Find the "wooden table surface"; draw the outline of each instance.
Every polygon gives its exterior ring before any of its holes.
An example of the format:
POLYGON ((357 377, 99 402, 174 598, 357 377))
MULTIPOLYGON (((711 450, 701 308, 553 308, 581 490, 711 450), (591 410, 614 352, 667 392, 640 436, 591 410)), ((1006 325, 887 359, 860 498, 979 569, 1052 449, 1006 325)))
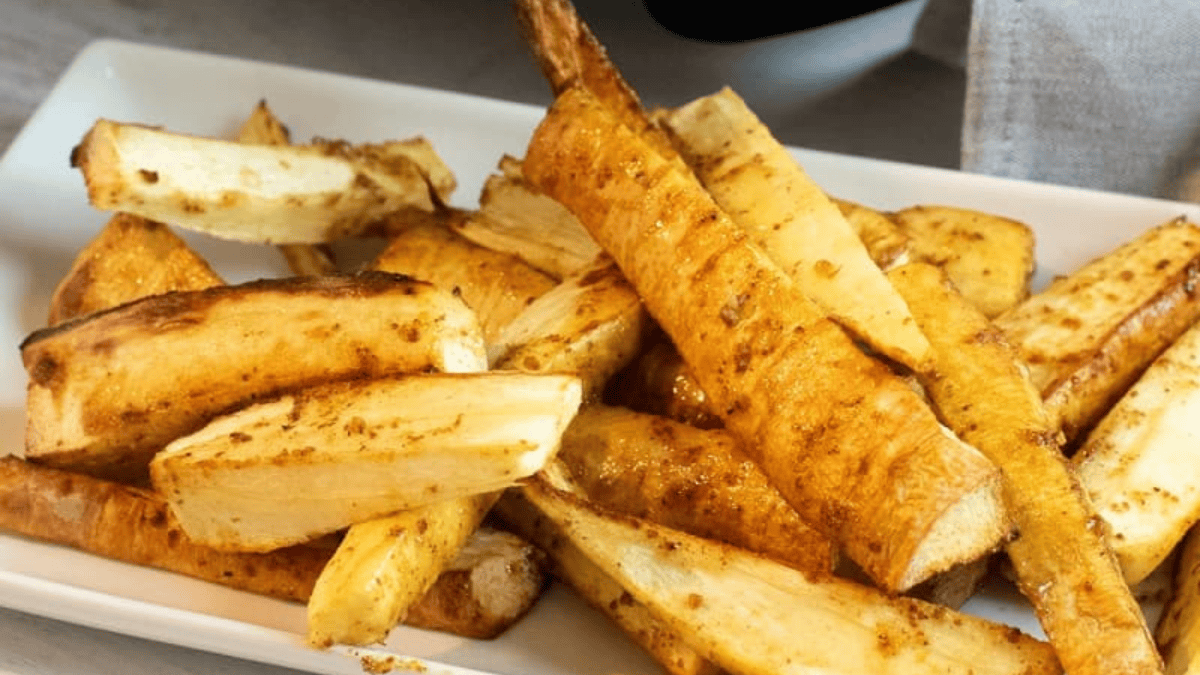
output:
MULTIPOLYGON (((114 37, 542 104, 549 102, 549 92, 516 31, 509 4, 500 0, 300 0, 212 0, 177 3, 166 0, 0 0, 0 150, 5 149, 80 49, 98 37, 114 37)), ((675 105, 730 83, 744 96, 785 142, 816 148, 945 167, 958 166, 964 72, 906 50, 913 24, 924 2, 915 0, 848 28, 835 26, 808 34, 738 45, 692 43, 660 29, 645 13, 639 0, 579 0, 578 6, 648 105, 675 105)), ((266 675, 292 671, 89 629, 0 608, 0 674, 51 675, 106 673, 177 675, 236 673, 266 675)))

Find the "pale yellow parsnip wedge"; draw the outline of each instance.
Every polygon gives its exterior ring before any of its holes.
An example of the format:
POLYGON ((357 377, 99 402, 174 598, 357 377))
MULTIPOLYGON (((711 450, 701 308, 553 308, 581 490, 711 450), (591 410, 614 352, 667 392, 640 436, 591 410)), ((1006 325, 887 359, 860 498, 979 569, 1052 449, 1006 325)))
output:
POLYGON ((1061 436, 1025 372, 1014 349, 987 317, 952 287, 941 270, 929 264, 915 263, 893 269, 888 276, 911 308, 919 326, 928 334, 935 350, 935 370, 919 378, 945 422, 962 437, 994 461, 1002 472, 1006 507, 1014 521, 1016 536, 1006 545, 1021 591, 1028 599, 1066 671, 1075 675, 1148 675, 1160 672, 1162 665, 1141 612, 1097 524, 1098 518, 1061 450, 1061 436))
POLYGON ((741 550, 637 519, 605 513, 565 489, 555 478, 554 465, 522 487, 525 497, 556 524, 573 544, 704 656, 734 675, 841 673, 916 675, 957 672, 979 675, 1035 675, 1061 672, 1052 648, 1007 626, 909 598, 895 597, 837 577, 812 578, 786 566, 741 550))
POLYGON ((1165 559, 1200 516, 1200 328, 1194 325, 1158 358, 1095 427, 1071 460, 1096 510, 1107 526, 1108 540, 1122 566, 1127 581, 1132 585, 1144 579, 1165 559))
POLYGON ((402 158, 381 162, 376 157, 339 154, 326 147, 252 145, 166 132, 138 125, 101 120, 95 123, 72 153, 72 163, 82 171, 92 205, 103 210, 120 210, 222 238, 262 243, 321 243, 366 232, 380 218, 406 208, 433 211, 434 198, 424 173, 416 162, 402 158))
POLYGON ((914 323, 906 305, 891 286, 837 206, 830 199, 736 93, 727 88, 674 110, 665 120, 675 144, 691 168, 726 213, 777 264, 796 281, 801 290, 833 317, 874 349, 918 372, 928 367, 931 356, 929 343, 914 323))
POLYGON ((171 443, 151 461, 151 482, 166 498, 184 531, 195 541, 218 549, 261 551, 303 541, 357 523, 446 500, 500 490, 539 470, 557 450, 560 436, 580 404, 580 382, 572 376, 496 372, 410 375, 314 386, 220 417, 199 431, 171 443))

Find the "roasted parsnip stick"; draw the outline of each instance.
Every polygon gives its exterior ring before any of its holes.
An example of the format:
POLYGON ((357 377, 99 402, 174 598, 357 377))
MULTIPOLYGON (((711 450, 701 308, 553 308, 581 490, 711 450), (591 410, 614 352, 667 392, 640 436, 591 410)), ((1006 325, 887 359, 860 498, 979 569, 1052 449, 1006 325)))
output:
POLYGON ((149 457, 172 440, 196 430, 218 414, 279 391, 347 377, 370 377, 432 368, 450 371, 477 370, 487 361, 477 317, 460 299, 431 285, 387 273, 371 272, 354 275, 267 280, 149 297, 32 334, 22 344, 22 357, 30 375, 26 455, 40 462, 109 477, 143 478, 149 457))
POLYGON ((708 659, 732 673, 747 675, 824 672, 912 675, 954 672, 1028 674, 1061 672, 1052 648, 1009 627, 908 598, 889 596, 868 587, 833 577, 814 579, 784 565, 729 546, 636 519, 612 515, 551 483, 552 472, 538 476, 523 488, 526 497, 561 528, 566 538, 708 659))
POLYGON ((883 271, 910 261, 912 244, 910 237, 899 230, 895 222, 885 214, 870 207, 847 200, 830 197, 862 242, 875 262, 883 271))
POLYGON ((502 489, 539 470, 557 450, 561 433, 580 406, 580 380, 567 375, 490 372, 406 375, 312 386, 217 418, 199 431, 171 442, 154 456, 149 469, 154 486, 167 499, 181 526, 194 541, 224 550, 260 551, 305 541, 326 533, 403 510, 502 489))
POLYGON ((864 244, 835 205, 737 94, 727 88, 687 104, 666 115, 666 124, 676 148, 725 213, 822 309, 877 351, 916 371, 926 370, 932 357, 930 344, 914 324, 910 312, 869 255, 864 244))
POLYGON ((908 588, 933 574, 992 550, 1010 530, 1000 502, 998 472, 990 462, 942 428, 924 402, 883 364, 864 355, 842 329, 824 316, 721 210, 693 177, 676 169, 636 135, 621 125, 584 90, 573 89, 561 95, 533 135, 524 163, 525 174, 537 187, 568 206, 613 257, 648 309, 672 339, 729 428, 804 519, 831 538, 880 585, 893 591, 908 588))
POLYGON ((101 120, 92 127, 72 154, 72 163, 82 171, 92 205, 103 210, 119 210, 224 238, 263 243, 320 243, 363 233, 384 216, 406 208, 433 211, 435 197, 423 172, 415 160, 391 157, 386 162, 369 155, 340 156, 326 147, 247 145, 241 143, 174 134, 141 126, 101 120))
POLYGON ((1163 668, 1142 614, 1103 536, 1096 514, 1060 449, 1060 438, 1054 422, 1022 368, 1015 350, 989 320, 950 285, 941 270, 928 264, 914 263, 891 270, 888 276, 909 305, 920 328, 929 336, 936 353, 936 369, 920 380, 948 425, 996 463, 1003 476, 1005 502, 1019 534, 1006 546, 1022 593, 1029 599, 1066 672, 1076 675, 1152 674, 1163 668))
POLYGON ((1164 659, 1167 675, 1194 675, 1200 672, 1200 529, 1193 528, 1185 537, 1180 551, 1174 578, 1174 588, 1170 600, 1166 605, 1155 633, 1156 640, 1164 659))
POLYGON ((1200 317, 1200 295, 1195 290, 1200 274, 1200 228, 1180 218, 1146 231, 1134 240, 1055 281, 1045 289, 997 318, 996 323, 1016 346, 1049 410, 1059 419, 1069 445, 1092 427, 1158 355, 1200 317))

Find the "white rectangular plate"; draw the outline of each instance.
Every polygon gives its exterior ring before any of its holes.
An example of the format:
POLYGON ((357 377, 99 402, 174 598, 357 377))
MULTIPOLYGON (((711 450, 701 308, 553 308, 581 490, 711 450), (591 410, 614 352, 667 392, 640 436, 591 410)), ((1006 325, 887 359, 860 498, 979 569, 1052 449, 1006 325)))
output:
MULTIPOLYGON (((81 178, 69 165, 70 150, 98 117, 160 125, 175 131, 229 137, 259 99, 266 99, 301 141, 316 136, 372 141, 419 135, 428 137, 459 178, 456 205, 472 206, 486 177, 504 153, 519 156, 543 111, 531 106, 208 55, 101 40, 80 55, 0 161, 0 345, 0 414, 1 454, 20 450, 25 377, 16 347, 24 336, 43 324, 48 296, 80 247, 97 232, 107 217, 89 208, 81 178)), ((316 672, 360 673, 359 652, 318 652, 303 646, 304 608, 0 533, 0 606, 147 638, 316 672)), ((1200 208, 1192 205, 1021 182, 798 149, 797 156, 815 179, 833 194, 887 210, 925 202, 957 205, 1001 214, 1029 223, 1038 235, 1039 285, 1157 224, 1183 213, 1200 222, 1200 208)), ((543 675, 562 673, 651 675, 662 671, 601 618, 560 587, 555 587, 519 625, 496 641, 476 641, 401 627, 379 652, 415 658, 431 673, 463 673, 472 670, 543 675)), ((274 251, 189 236, 189 241, 232 282, 284 271, 274 251)), ((1041 635, 1026 608, 1011 592, 1000 589, 972 602, 970 610, 1041 635)))

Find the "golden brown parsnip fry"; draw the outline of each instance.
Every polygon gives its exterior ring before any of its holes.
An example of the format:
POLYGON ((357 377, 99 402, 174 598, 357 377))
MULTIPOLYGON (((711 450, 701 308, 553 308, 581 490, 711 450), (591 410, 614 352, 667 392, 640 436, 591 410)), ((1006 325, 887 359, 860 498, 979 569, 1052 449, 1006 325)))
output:
POLYGON ((561 95, 533 135, 523 166, 534 185, 569 207, 614 258, 651 313, 671 338, 730 429, 804 519, 831 538, 883 588, 901 591, 959 562, 974 559, 996 546, 1010 528, 1000 503, 998 472, 988 460, 941 428, 929 407, 883 364, 864 355, 840 327, 831 321, 735 226, 692 176, 677 171, 580 89, 561 95))
POLYGON ((828 539, 811 529, 768 481, 762 471, 740 450, 735 439, 724 430, 700 430, 665 418, 595 404, 580 412, 564 434, 558 459, 589 499, 602 507, 757 552, 814 576, 832 573, 834 552, 828 539))
POLYGON ((326 533, 404 510, 502 489, 539 470, 557 450, 560 436, 580 405, 580 382, 573 376, 508 372, 403 375, 312 386, 217 418, 199 431, 171 442, 153 457, 149 470, 155 488, 165 496, 181 526, 194 541, 225 550, 260 551, 310 540, 326 533))
POLYGON ((166 132, 142 126, 99 120, 72 153, 72 163, 82 171, 92 205, 103 210, 119 210, 228 239, 261 243, 321 243, 364 233, 379 219, 406 208, 433 211, 435 198, 425 174, 415 161, 401 157, 378 157, 368 154, 340 154, 326 147, 252 145, 166 132))
POLYGON ((491 494, 478 494, 466 498, 445 500, 351 526, 316 583, 307 606, 308 629, 307 640, 310 645, 324 649, 336 644, 364 645, 382 642, 403 617, 407 609, 425 594, 475 530, 495 499, 491 494))
POLYGON ((1194 325, 1151 364, 1140 378, 1095 427, 1071 460, 1087 493, 1107 528, 1108 539, 1131 586, 1141 581, 1163 562, 1200 515, 1200 415, 1200 325, 1194 325))
POLYGON ((149 457, 175 438, 198 429, 216 415, 281 390, 352 377, 369 377, 434 368, 451 371, 478 370, 487 361, 477 317, 456 297, 429 284, 378 271, 354 275, 267 280, 150 297, 30 335, 21 348, 29 378, 26 456, 39 462, 108 477, 143 478, 149 457))
MULTIPOLYGON (((191 542, 172 519, 164 499, 151 491, 24 462, 16 457, 0 458, 0 525, 2 529, 125 562, 160 569, 275 598, 305 602, 334 549, 315 544, 295 546, 264 553, 225 553, 191 542)), ((406 625, 473 637, 493 637, 524 614, 543 585, 536 557, 530 548, 480 529, 426 593, 413 605, 404 620, 406 625)))
POLYGON ((1106 542, 1098 518, 1060 450, 1060 436, 1039 395, 1024 373, 1015 351, 996 327, 948 283, 941 270, 928 264, 914 263, 891 270, 889 277, 910 306, 919 326, 930 338, 936 352, 936 371, 920 379, 947 425, 995 462, 1003 475, 1005 502, 1019 534, 1006 547, 1023 594, 1029 599, 1066 672, 1079 675, 1147 674, 1161 672, 1162 666, 1138 604, 1131 593, 1106 542))
POLYGON ((832 202, 836 205, 863 243, 872 258, 881 269, 887 270, 895 266, 909 262, 912 245, 910 238, 902 232, 888 216, 872 208, 850 201, 831 197, 832 202))
MULTIPOLYGON (((556 286, 555 280, 531 267, 516 256, 491 250, 470 242, 450 229, 430 223, 417 223, 393 237, 385 250, 378 255, 371 265, 373 269, 404 274, 459 293, 462 298, 479 316, 486 343, 493 344, 499 340, 502 329, 536 299, 556 286)), ((471 217, 463 214, 447 216, 452 219, 471 217)))
POLYGON ((637 294, 608 256, 601 256, 593 264, 574 273, 557 286, 532 302, 513 320, 506 325, 489 358, 499 368, 508 368, 532 372, 566 372, 576 374, 583 380, 585 402, 598 398, 611 377, 630 363, 641 349, 642 341, 649 329, 650 319, 637 294))
POLYGON ((70 270, 57 286, 51 300, 48 321, 51 325, 122 304, 145 296, 175 291, 199 290, 224 284, 219 275, 180 238, 164 225, 125 213, 118 213, 111 218, 100 233, 77 256, 70 270))
POLYGON ((1014 220, 967 209, 943 206, 914 206, 890 214, 891 219, 910 240, 912 259, 934 264, 942 268, 961 293, 988 317, 994 317, 1018 304, 1029 295, 1029 281, 1034 270, 1034 239, 1032 231, 1024 224, 1014 220))
POLYGON ((1041 393, 1049 411, 1060 419, 1068 444, 1092 427, 1160 353, 1200 317, 1200 295, 1195 290, 1200 268, 1200 228, 1180 218, 1151 229, 1116 250, 1098 258, 1069 275, 1055 280, 1045 289, 995 320, 1028 365, 1032 381, 1041 393))
POLYGON ((736 93, 727 88, 675 109, 665 120, 675 146, 717 203, 766 255, 795 281, 800 290, 837 321, 877 351, 917 372, 926 369, 932 356, 928 341, 914 324, 906 306, 869 255, 863 243, 835 205, 736 93))
MULTIPOLYGON (((260 100, 239 130, 236 140, 241 143, 280 146, 291 145, 289 129, 274 114, 264 100, 260 100)), ((317 275, 333 273, 337 270, 329 247, 306 244, 286 244, 278 247, 291 269, 296 275, 317 275)))
POLYGON ((452 226, 464 237, 490 249, 516 255, 532 266, 560 280, 591 264, 602 252, 591 236, 566 208, 551 198, 535 191, 519 174, 519 162, 511 160, 501 165, 518 174, 494 175, 488 178, 480 198, 480 211, 465 218, 452 221, 452 226))
POLYGON ((494 509, 505 525, 541 548, 551 559, 553 573, 573 588, 588 605, 607 616, 636 644, 646 651, 671 675, 718 675, 722 670, 701 656, 643 604, 635 599, 612 578, 598 567, 562 533, 561 529, 528 501, 519 489, 509 489, 503 494, 494 509))
POLYGON ((1165 607, 1155 633, 1156 640, 1164 659, 1168 675, 1193 675, 1200 672, 1200 529, 1193 528, 1183 540, 1175 573, 1173 594, 1165 607))
POLYGON ((703 655, 730 672, 751 675, 823 672, 919 675, 950 672, 1024 675, 1061 672, 1052 648, 1009 627, 912 599, 887 595, 872 588, 831 576, 813 580, 793 568, 721 543, 703 539, 645 521, 606 512, 551 483, 552 471, 535 477, 522 488, 527 498, 562 529, 565 536, 703 655))

